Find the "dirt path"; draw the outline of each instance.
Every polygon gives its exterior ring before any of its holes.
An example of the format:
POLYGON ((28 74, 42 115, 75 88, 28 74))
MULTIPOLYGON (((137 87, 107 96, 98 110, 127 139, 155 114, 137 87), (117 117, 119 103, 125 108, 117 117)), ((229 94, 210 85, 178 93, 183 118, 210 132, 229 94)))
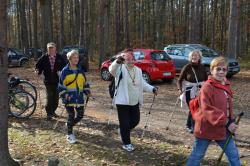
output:
MULTIPOLYGON (((185 124, 187 115, 186 111, 180 108, 179 103, 175 108, 175 103, 177 99, 175 82, 170 84, 159 81, 152 84, 159 87, 159 94, 156 98, 152 108, 149 120, 149 124, 148 132, 146 132, 146 136, 163 141, 177 141, 182 144, 188 149, 192 148, 193 140, 193 136, 185 131, 185 124), (172 112, 174 111, 171 123, 169 129, 165 130, 172 112)), ((233 85, 235 112, 239 113, 244 110, 245 114, 240 124, 239 133, 237 144, 242 155, 250 154, 250 113, 249 109, 250 105, 250 97, 249 93, 250 89, 250 76, 249 72, 245 71, 232 78, 231 81, 233 85)), ((110 122, 118 127, 117 115, 115 109, 112 110, 112 114, 110 116, 111 104, 111 100, 108 94, 108 82, 101 80, 100 73, 96 70, 92 70, 87 74, 87 78, 90 82, 93 96, 89 101, 85 115, 93 118, 100 123, 106 123, 110 117, 110 122)), ((24 71, 19 68, 13 68, 9 70, 23 78, 29 79, 33 84, 37 86, 41 97, 41 107, 38 99, 38 108, 35 116, 41 116, 41 111, 43 108, 45 101, 44 87, 41 80, 37 81, 31 69, 27 69, 24 71)), ((133 133, 133 137, 139 137, 146 122, 146 114, 149 110, 151 103, 152 105, 153 94, 145 93, 144 100, 145 103, 141 109, 141 120, 139 125, 133 133)), ((212 151, 208 151, 207 156, 214 158, 216 158, 212 151)), ((61 104, 57 111, 59 115, 64 108, 61 104)), ((250 163, 249 157, 243 159, 250 163)), ((45 114, 43 111, 42 115, 44 118, 45 114)), ((215 147, 216 146, 211 146, 210 149, 215 147)))

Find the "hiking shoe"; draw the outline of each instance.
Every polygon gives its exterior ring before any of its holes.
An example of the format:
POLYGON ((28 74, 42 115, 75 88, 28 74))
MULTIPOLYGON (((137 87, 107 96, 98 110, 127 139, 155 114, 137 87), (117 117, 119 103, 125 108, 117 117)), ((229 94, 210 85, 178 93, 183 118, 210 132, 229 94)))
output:
POLYGON ((67 135, 67 140, 70 144, 74 144, 76 141, 75 135, 74 134, 71 134, 67 135))
POLYGON ((58 118, 60 116, 55 113, 52 113, 51 116, 55 118, 58 118))
POLYGON ((122 148, 127 151, 130 152, 134 151, 135 149, 133 145, 131 144, 126 144, 128 145, 123 145, 122 148))
POLYGON ((186 127, 187 132, 191 133, 192 135, 193 131, 193 128, 186 127))

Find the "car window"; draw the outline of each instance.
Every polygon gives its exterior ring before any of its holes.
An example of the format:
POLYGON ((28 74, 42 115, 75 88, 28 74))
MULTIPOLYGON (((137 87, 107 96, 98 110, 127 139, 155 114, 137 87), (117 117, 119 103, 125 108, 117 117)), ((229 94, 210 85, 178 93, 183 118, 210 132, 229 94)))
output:
POLYGON ((145 56, 143 52, 139 51, 137 51, 133 52, 133 53, 135 60, 143 60, 145 56))
POLYGON ((219 56, 217 52, 216 52, 211 49, 206 48, 199 50, 202 52, 202 56, 205 57, 215 57, 219 56))
POLYGON ((12 51, 8 51, 7 55, 8 55, 9 58, 16 58, 17 57, 16 53, 12 51))
POLYGON ((180 47, 169 47, 168 49, 167 47, 167 52, 169 55, 182 56, 183 56, 184 49, 180 47))
POLYGON ((154 60, 170 60, 171 59, 167 54, 166 52, 162 51, 160 52, 152 52, 151 54, 151 58, 154 60))

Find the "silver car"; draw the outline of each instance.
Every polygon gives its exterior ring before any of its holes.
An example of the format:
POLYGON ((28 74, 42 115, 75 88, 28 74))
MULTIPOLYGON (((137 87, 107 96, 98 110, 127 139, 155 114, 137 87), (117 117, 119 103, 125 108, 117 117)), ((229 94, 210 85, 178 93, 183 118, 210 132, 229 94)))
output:
MULTIPOLYGON (((188 55, 192 50, 197 49, 201 51, 202 53, 202 63, 206 68, 206 69, 209 73, 209 69, 211 61, 216 57, 220 56, 219 55, 217 52, 210 48, 200 44, 175 44, 171 45, 168 45, 168 46, 164 48, 164 50, 174 61, 174 62, 177 72, 180 72, 183 66, 190 62, 188 60, 188 55)), ((239 64, 235 58, 228 58, 229 64, 228 75, 226 76, 230 77, 239 72, 240 71, 240 67, 239 64)))

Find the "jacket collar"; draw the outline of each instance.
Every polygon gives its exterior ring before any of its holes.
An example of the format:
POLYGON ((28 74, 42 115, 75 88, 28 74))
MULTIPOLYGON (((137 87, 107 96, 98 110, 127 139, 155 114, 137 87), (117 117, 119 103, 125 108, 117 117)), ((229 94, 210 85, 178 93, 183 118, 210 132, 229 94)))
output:
POLYGON ((215 87, 221 89, 225 91, 232 97, 233 97, 233 95, 232 91, 230 87, 230 84, 229 79, 228 81, 225 77, 225 85, 222 85, 221 82, 218 81, 211 76, 209 76, 207 82, 208 82, 215 87))

